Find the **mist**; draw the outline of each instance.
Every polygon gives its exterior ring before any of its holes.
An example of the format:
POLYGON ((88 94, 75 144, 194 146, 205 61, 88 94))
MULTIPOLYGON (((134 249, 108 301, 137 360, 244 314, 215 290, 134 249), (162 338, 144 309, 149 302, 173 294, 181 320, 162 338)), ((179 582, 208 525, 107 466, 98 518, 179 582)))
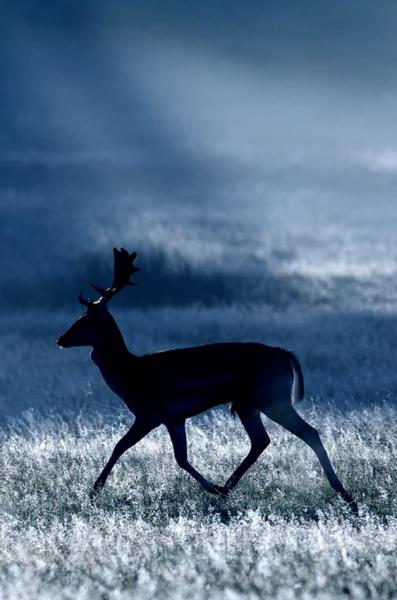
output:
POLYGON ((395 301, 396 261, 392 226, 397 211, 393 196, 397 175, 396 118, 396 87, 392 66, 397 51, 392 27, 397 21, 396 9, 385 1, 379 11, 370 3, 362 3, 360 19, 352 21, 355 3, 344 3, 343 8, 308 2, 302 10, 290 4, 253 3, 248 15, 234 2, 228 10, 202 2, 200 6, 173 4, 166 11, 149 2, 142 7, 121 2, 110 10, 105 3, 89 4, 81 11, 76 3, 41 3, 41 10, 28 2, 2 8, 1 76, 0 221, 3 251, 0 261, 5 290, 0 303, 5 307, 70 304, 89 279, 108 276, 112 245, 125 245, 139 251, 142 288, 136 298, 138 304, 210 302, 284 302, 365 304, 374 296, 384 305, 395 301), (167 294, 163 294, 164 279, 169 281, 167 294))

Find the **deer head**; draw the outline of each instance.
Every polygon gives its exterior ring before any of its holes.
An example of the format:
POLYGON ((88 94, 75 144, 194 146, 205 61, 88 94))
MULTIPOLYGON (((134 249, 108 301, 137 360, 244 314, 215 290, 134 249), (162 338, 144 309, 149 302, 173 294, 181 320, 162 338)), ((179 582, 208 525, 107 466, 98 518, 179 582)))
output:
POLYGON ((114 247, 113 251, 114 257, 114 273, 112 285, 106 289, 96 284, 89 284, 101 295, 97 300, 85 299, 81 293, 77 299, 88 310, 57 340, 57 344, 61 347, 66 348, 78 346, 94 346, 105 332, 114 322, 107 308, 107 304, 112 297, 118 293, 125 287, 129 285, 136 285, 136 283, 130 280, 130 277, 140 269, 133 264, 137 256, 137 252, 130 253, 122 247, 120 251, 114 247))

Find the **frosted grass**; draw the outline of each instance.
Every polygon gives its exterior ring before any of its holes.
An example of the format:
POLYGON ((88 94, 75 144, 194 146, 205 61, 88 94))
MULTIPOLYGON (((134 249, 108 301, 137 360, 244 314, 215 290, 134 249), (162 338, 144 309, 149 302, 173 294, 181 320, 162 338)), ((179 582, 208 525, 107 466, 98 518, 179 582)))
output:
MULTIPOLYGON (((159 427, 120 460, 95 505, 89 501, 88 492, 118 440, 132 423, 132 417, 106 387, 84 348, 60 352, 54 341, 74 320, 80 311, 4 313, 0 316, 0 411, 1 415, 0 486, 0 598, 9 600, 97 598, 108 600, 158 598, 273 598, 277 599, 308 598, 392 598, 396 597, 397 513, 397 433, 395 347, 396 313, 375 311, 273 310, 267 306, 161 308, 149 310, 120 310, 115 304, 114 313, 131 349, 139 354, 170 348, 217 341, 253 340, 294 349, 303 364, 308 398, 298 407, 301 414, 319 430, 339 477, 359 502, 360 515, 356 520, 330 488, 310 448, 271 422, 265 420, 272 443, 227 501, 210 496, 176 465, 168 435, 159 427)), ((248 450, 248 442, 239 422, 219 409, 188 423, 189 452, 193 464, 214 482, 222 485, 248 450)))
MULTIPOLYGON (((87 493, 116 442, 129 425, 125 422, 99 427, 79 419, 72 424, 59 419, 25 421, 2 435, 1 456, 0 507, 1 511, 0 596, 11 599, 84 598, 224 598, 393 598, 396 590, 397 517, 397 410, 383 406, 349 415, 306 407, 300 411, 319 429, 339 476, 359 502, 360 515, 356 520, 329 487, 311 450, 277 425, 265 420, 272 443, 227 501, 208 495, 184 472, 177 467, 166 431, 159 427, 123 457, 116 466, 102 495, 91 505, 87 493)), ((215 410, 213 416, 195 420, 188 430, 190 456, 193 464, 216 482, 222 484, 249 447, 239 422, 215 410)))

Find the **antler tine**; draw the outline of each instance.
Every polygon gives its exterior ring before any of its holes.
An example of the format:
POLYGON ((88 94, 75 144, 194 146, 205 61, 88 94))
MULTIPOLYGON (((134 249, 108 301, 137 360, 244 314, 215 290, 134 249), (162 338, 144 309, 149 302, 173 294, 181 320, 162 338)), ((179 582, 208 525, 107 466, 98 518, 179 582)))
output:
POLYGON ((106 289, 94 283, 90 283, 94 290, 101 294, 99 301, 106 302, 109 300, 122 289, 128 285, 136 286, 137 284, 129 278, 140 269, 133 264, 133 263, 137 256, 136 252, 129 253, 126 249, 122 248, 119 251, 117 248, 113 248, 114 260, 114 276, 112 285, 106 289))
POLYGON ((122 248, 119 251, 117 248, 113 248, 114 260, 114 277, 111 289, 118 289, 130 284, 137 285, 128 279, 136 272, 140 269, 133 264, 137 256, 136 252, 129 253, 126 249, 122 248))

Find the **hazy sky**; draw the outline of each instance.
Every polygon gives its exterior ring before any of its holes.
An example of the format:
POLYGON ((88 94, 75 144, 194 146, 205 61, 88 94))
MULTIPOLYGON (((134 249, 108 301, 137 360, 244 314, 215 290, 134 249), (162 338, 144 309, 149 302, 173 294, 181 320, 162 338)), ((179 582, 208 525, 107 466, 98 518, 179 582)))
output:
POLYGON ((93 256, 121 243, 166 255, 176 270, 185 261, 194 268, 243 271, 258 270, 261 260, 268 266, 319 275, 324 262, 329 273, 354 274, 362 262, 374 257, 373 271, 391 272, 391 263, 384 264, 384 257, 395 258, 392 243, 397 175, 397 40, 397 5, 394 1, 212 2, 67 2, 23 0, 0 4, 0 223, 4 250, 0 266, 15 284, 15 263, 34 285, 36 275, 50 285, 55 263, 73 271, 82 252, 93 256), (330 254, 337 252, 336 263, 330 268, 330 254))

